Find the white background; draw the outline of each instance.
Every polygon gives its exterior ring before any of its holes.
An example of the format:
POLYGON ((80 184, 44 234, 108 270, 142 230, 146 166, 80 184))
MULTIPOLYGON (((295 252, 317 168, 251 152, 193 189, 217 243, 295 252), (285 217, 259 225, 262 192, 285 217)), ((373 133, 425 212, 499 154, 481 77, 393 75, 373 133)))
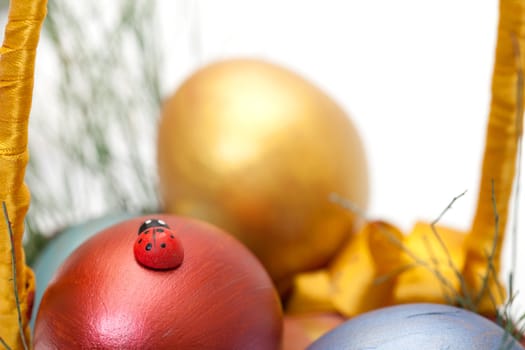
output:
MULTIPOLYGON (((498 11, 496 0, 442 0, 438 1, 404 0, 359 1, 355 0, 278 1, 202 0, 159 0, 163 46, 167 55, 164 76, 164 94, 170 94, 196 67, 216 59, 234 56, 254 56, 269 59, 293 69, 325 90, 348 112, 360 131, 368 154, 371 182, 370 217, 385 219, 408 231, 416 220, 431 220, 437 217, 453 197, 466 190, 467 194, 459 200, 443 219, 442 223, 460 229, 467 229, 471 221, 476 200, 490 95, 490 80, 492 72, 498 11)), ((518 289, 525 290, 525 273, 518 268, 518 289)), ((525 238, 518 241, 521 249, 525 248, 525 238)), ((519 257, 518 267, 525 261, 519 257)), ((518 298, 522 306, 525 296, 518 298)), ((516 217, 523 216, 523 209, 516 217)))
POLYGON ((467 194, 442 221, 459 228, 468 228, 476 199, 480 165, 489 103, 497 18, 497 5, 496 1, 361 1, 226 1, 181 2, 163 1, 164 45, 171 55, 166 68, 168 72, 165 91, 169 93, 197 66, 216 59, 233 56, 256 56, 282 64, 298 72, 325 90, 347 111, 361 132, 368 154, 372 184, 371 216, 390 220, 408 230, 416 219, 434 219, 453 197, 468 189, 467 194))

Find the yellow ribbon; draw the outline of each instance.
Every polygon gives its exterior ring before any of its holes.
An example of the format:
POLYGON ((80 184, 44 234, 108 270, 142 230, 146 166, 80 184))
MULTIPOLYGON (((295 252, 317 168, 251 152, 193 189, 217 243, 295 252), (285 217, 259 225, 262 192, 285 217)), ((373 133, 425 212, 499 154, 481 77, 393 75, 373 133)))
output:
POLYGON ((501 0, 499 4, 500 17, 498 31, 495 61, 492 83, 492 98, 486 136, 486 141, 478 203, 471 229, 465 243, 467 262, 463 273, 472 295, 481 292, 480 307, 483 311, 493 309, 494 296, 496 303, 502 303, 500 285, 493 277, 488 280, 487 288, 483 287, 484 282, 482 277, 487 268, 487 252, 490 252, 494 244, 496 248, 493 261, 496 273, 500 272, 501 258, 501 249, 506 226, 516 167, 517 147, 523 124, 523 111, 518 111, 518 99, 524 99, 523 92, 518 90, 518 72, 524 64, 524 55, 519 56, 518 50, 525 47, 525 0, 501 0), (499 215, 499 225, 496 227, 492 196, 494 196, 497 211, 499 215), (518 91, 523 95, 518 97, 518 91))
POLYGON ((41 27, 46 14, 47 1, 11 0, 3 45, 0 49, 0 202, 5 202, 11 223, 13 235, 13 248, 10 239, 8 227, 4 220, 0 220, 0 338, 12 349, 24 349, 26 345, 20 330, 17 305, 14 291, 12 263, 11 258, 14 252, 17 278, 16 282, 19 295, 22 329, 28 342, 30 333, 28 325, 34 291, 34 277, 32 271, 25 264, 22 240, 24 229, 24 219, 29 205, 30 197, 29 190, 23 181, 28 158, 27 144, 28 138, 28 123, 32 100, 33 80, 35 58, 41 27))

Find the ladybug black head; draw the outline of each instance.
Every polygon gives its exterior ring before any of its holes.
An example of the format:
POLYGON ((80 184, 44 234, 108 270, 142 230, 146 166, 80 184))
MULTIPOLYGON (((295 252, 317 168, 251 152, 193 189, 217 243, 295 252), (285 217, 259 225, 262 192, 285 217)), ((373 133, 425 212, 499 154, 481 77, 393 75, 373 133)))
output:
POLYGON ((163 220, 157 219, 149 219, 145 221, 144 222, 139 228, 138 233, 138 234, 150 228, 155 227, 162 227, 169 228, 169 227, 163 220))

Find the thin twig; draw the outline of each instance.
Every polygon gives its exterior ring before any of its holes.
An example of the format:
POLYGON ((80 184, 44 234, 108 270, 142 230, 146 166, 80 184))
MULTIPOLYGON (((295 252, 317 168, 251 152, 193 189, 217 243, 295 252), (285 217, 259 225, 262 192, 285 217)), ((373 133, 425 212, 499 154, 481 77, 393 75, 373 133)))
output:
POLYGON ((387 229, 382 226, 379 226, 380 232, 387 237, 389 241, 393 244, 399 249, 410 257, 414 262, 418 266, 422 267, 433 274, 440 282, 444 288, 449 288, 454 294, 455 290, 453 285, 445 277, 438 268, 435 267, 427 262, 412 251, 400 240, 391 232, 387 229))
MULTIPOLYGON (((440 271, 441 274, 440 268, 440 263, 435 252, 430 243, 428 236, 426 234, 422 236, 423 243, 424 245, 432 263, 433 270, 440 271)), ((450 295, 449 294, 445 287, 441 283, 442 292, 444 299, 448 302, 452 300, 452 299, 454 295, 457 299, 458 294, 457 293, 453 287, 452 283, 450 283, 451 286, 452 296, 450 295)), ((445 279, 445 276, 442 277, 445 279)))
MULTIPOLYGON (((439 270, 418 256, 411 250, 389 230, 380 225, 380 231, 396 247, 414 261, 415 265, 406 265, 409 266, 420 266, 433 274, 440 282, 444 289, 449 289, 453 294, 457 294, 457 293, 452 283, 451 284, 439 270)), ((364 220, 369 221, 365 214, 356 204, 349 200, 342 197, 336 193, 331 193, 329 197, 330 201, 340 205, 343 208, 353 213, 364 220)), ((406 266, 394 271, 401 273, 409 269, 406 266)), ((381 282, 386 276, 391 277, 393 273, 378 277, 381 282)), ((450 299, 449 295, 445 293, 445 299, 450 299)))
POLYGON ((24 350, 28 350, 27 340, 26 340, 22 318, 18 289, 15 252, 14 237, 9 218, 6 204, 3 200, 2 204, 4 217, 5 219, 9 235, 11 246, 12 271, 13 281, 13 285, 15 300, 17 308, 17 312, 18 320, 20 335, 22 343, 24 350))
POLYGON ((506 332, 510 334, 519 341, 520 341, 523 335, 523 329, 519 327, 525 318, 525 314, 522 314, 517 320, 513 320, 511 316, 511 309, 513 304, 517 297, 518 293, 514 294, 511 294, 506 304, 504 305, 502 313, 498 313, 498 317, 497 320, 498 324, 504 328, 506 332))
MULTIPOLYGON (((450 209, 452 209, 453 204, 462 197, 466 194, 467 190, 465 190, 465 191, 458 195, 453 198, 449 203, 445 209, 443 209, 439 216, 431 222, 431 226, 435 226, 450 209)), ((441 243, 442 245, 443 243, 440 239, 441 243)))
POLYGON ((483 277, 482 275, 482 284, 481 288, 476 296, 473 300, 475 305, 478 305, 482 298, 487 291, 490 295, 490 290, 488 289, 490 277, 492 276, 492 270, 495 270, 494 261, 495 254, 499 238, 499 219, 500 219, 495 196, 495 188, 494 179, 491 179, 491 198, 493 207, 494 223, 494 237, 492 242, 492 246, 490 252, 485 252, 487 261, 487 271, 483 277))
POLYGON ((419 265, 415 263, 411 263, 413 264, 406 264, 397 268, 394 269, 394 270, 384 274, 377 277, 373 280, 373 284, 378 285, 386 282, 394 278, 404 272, 414 268, 419 267, 419 265))
POLYGON ((12 350, 10 346, 3 340, 4 339, 0 337, 0 343, 5 349, 6 350, 12 350))
MULTIPOLYGON (((466 283, 464 277, 453 261, 452 257, 448 248, 444 242, 441 236, 438 232, 436 226, 443 217, 452 207, 455 202, 466 194, 467 190, 458 195, 454 197, 436 219, 433 220, 430 225, 432 233, 438 242, 441 248, 446 255, 447 261, 448 266, 453 270, 455 275, 458 280, 462 294, 465 294, 467 290, 466 283)), ((463 306, 467 306, 464 303, 463 306)), ((463 300, 462 298, 459 299, 463 300)))
POLYGON ((356 204, 352 201, 343 197, 336 193, 332 192, 329 196, 330 201, 339 205, 343 208, 355 214, 360 218, 365 220, 369 219, 366 216, 365 212, 356 204))
MULTIPOLYGON (((69 0, 50 0, 48 4, 49 11, 43 30, 53 48, 59 67, 54 92, 56 102, 52 103, 52 113, 57 114, 52 123, 42 121, 43 115, 36 115, 37 127, 42 127, 41 136, 52 146, 44 152, 31 146, 33 150, 25 180, 37 192, 32 194, 32 208, 26 220, 31 231, 27 238, 35 238, 34 232, 45 234, 105 212, 122 211, 157 211, 159 206, 157 185, 154 179, 154 161, 148 151, 153 149, 155 127, 160 111, 162 89, 160 69, 163 54, 158 35, 158 9, 148 0, 116 1, 117 16, 107 21, 98 3, 86 2, 82 12, 77 12, 69 0), (54 181, 42 174, 51 152, 61 155, 53 168, 66 189, 56 190, 54 181), (85 32, 93 25, 97 26, 94 35, 85 37, 85 32), (137 65, 143 69, 136 70, 137 65)), ((28 262, 34 258, 30 250, 26 250, 28 262)))

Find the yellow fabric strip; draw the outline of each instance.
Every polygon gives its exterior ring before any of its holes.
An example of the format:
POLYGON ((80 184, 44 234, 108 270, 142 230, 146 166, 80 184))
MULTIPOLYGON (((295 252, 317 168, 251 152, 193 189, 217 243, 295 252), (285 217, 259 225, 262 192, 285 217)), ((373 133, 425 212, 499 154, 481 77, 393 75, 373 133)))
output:
MULTIPOLYGON (((487 254, 494 250, 492 244, 497 243, 493 261, 496 273, 500 272, 501 249, 505 231, 515 172, 518 136, 517 108, 517 92, 518 70, 513 39, 517 41, 522 49, 525 48, 525 0, 501 0, 499 7, 500 15, 498 30, 496 53, 492 84, 492 99, 486 134, 486 142, 477 207, 469 235, 466 240, 467 259, 464 274, 471 295, 475 296, 483 291, 483 276, 488 275, 487 254), (493 191, 499 217, 498 236, 495 241, 496 229, 492 195, 493 191)), ((494 306, 502 304, 505 294, 496 279, 490 278, 485 292, 480 299, 478 306, 479 312, 490 313, 494 310, 494 306)), ((523 53, 521 53, 521 65, 523 66, 523 53)))
MULTIPOLYGON (((29 205, 30 195, 27 187, 23 181, 28 158, 27 146, 29 113, 31 109, 35 55, 42 24, 46 14, 47 1, 11 0, 8 21, 6 26, 4 43, 0 49, 0 202, 6 203, 14 238, 13 246, 16 264, 17 285, 24 333, 28 343, 30 334, 28 326, 34 289, 34 278, 30 269, 26 266, 22 243, 24 228, 24 219, 29 205)), ((0 336, 11 349, 23 349, 24 345, 20 331, 13 281, 12 248, 8 229, 2 213, 0 223, 0 336)))

